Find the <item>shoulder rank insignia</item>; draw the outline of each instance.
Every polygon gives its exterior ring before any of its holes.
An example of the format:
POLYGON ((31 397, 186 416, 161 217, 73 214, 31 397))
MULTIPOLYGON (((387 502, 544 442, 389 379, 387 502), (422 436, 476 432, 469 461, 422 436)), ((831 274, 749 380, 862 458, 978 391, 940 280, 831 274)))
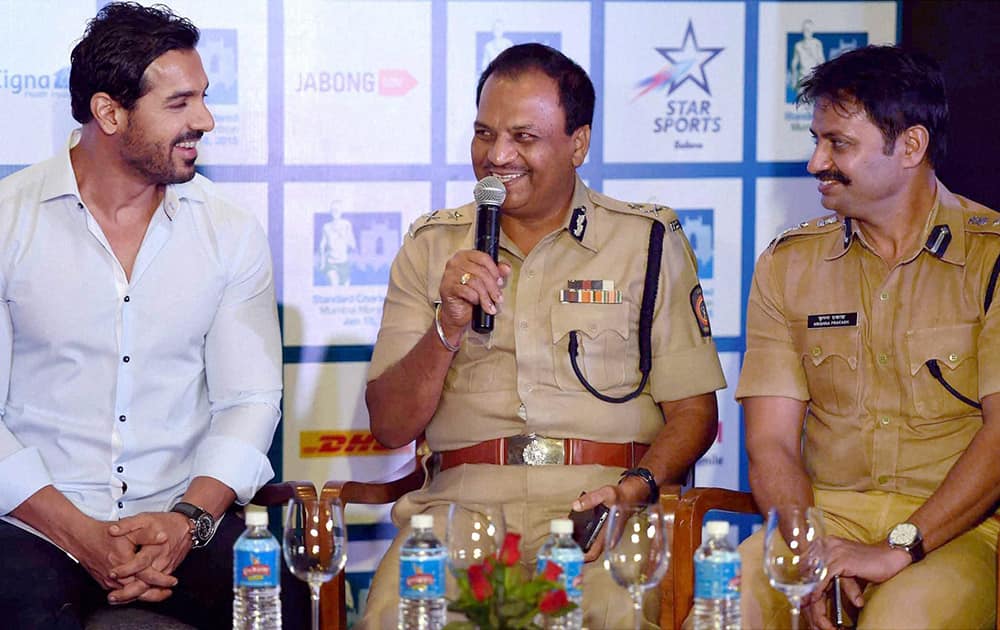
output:
POLYGON ((771 249, 788 238, 795 236, 799 236, 823 234, 839 229, 840 218, 836 215, 832 215, 818 219, 807 221, 803 221, 784 230, 777 235, 771 242, 767 248, 771 249))
POLYGON ((448 210, 435 210, 419 217, 412 223, 408 231, 408 235, 412 238, 420 230, 425 227, 432 225, 444 224, 449 225, 459 225, 472 223, 473 213, 466 212, 464 207, 448 210))

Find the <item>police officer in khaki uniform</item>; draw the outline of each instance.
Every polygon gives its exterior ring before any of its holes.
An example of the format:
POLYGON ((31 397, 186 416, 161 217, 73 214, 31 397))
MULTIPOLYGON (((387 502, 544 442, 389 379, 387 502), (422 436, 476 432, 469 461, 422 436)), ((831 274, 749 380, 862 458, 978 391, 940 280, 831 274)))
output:
MULTIPOLYGON (((438 470, 424 488, 401 499, 392 515, 401 532, 375 575, 363 627, 384 628, 395 624, 399 544, 408 535, 408 517, 417 512, 433 513, 439 533, 443 532, 449 503, 501 503, 508 530, 522 533, 524 560, 530 565, 548 530, 549 520, 602 503, 648 500, 658 484, 678 481, 713 441, 717 430, 716 390, 725 386, 697 277, 694 258, 674 212, 659 206, 626 204, 589 190, 575 174, 588 152, 594 101, 593 86, 583 69, 557 51, 535 43, 511 47, 494 60, 479 80, 472 157, 476 177, 498 176, 508 192, 502 209, 499 265, 475 248, 475 205, 432 213, 415 222, 394 263, 366 394, 373 434, 387 447, 403 446, 425 433, 438 470), (497 316, 493 333, 481 334, 469 329, 474 304, 497 316), (597 394, 620 402, 603 401, 588 391, 573 370, 568 350, 571 336, 577 338, 579 371, 597 394), (648 380, 640 376, 640 336, 650 338, 648 380), (647 244, 655 230, 662 240, 662 254, 650 257, 647 244), (649 296, 648 332, 639 331, 644 294, 649 296), (652 257, 655 270, 648 291, 645 280, 652 257)), ((600 563, 591 562, 584 569, 585 624, 595 628, 629 627, 633 621, 625 591, 614 585, 600 563)), ((600 554, 600 543, 586 555, 589 562, 600 554)))
MULTIPOLYGON (((823 509, 829 542, 828 576, 803 607, 812 626, 832 630, 831 579, 837 575, 846 601, 859 608, 857 625, 868 628, 993 628, 995 614, 997 522, 989 518, 1000 493, 1000 470, 995 461, 1000 448, 1000 317, 991 297, 1000 267, 1000 214, 949 192, 934 175, 943 158, 947 108, 942 76, 935 63, 891 47, 866 47, 818 66, 803 85, 801 99, 814 105, 812 129, 817 145, 807 169, 818 179, 823 205, 837 214, 804 223, 777 238, 757 262, 748 308, 747 351, 737 395, 744 405, 752 491, 762 510, 781 504, 817 505, 823 509)), ((785 628, 790 614, 783 596, 769 587, 761 569, 762 537, 757 533, 740 547, 744 557, 744 628, 785 628)))

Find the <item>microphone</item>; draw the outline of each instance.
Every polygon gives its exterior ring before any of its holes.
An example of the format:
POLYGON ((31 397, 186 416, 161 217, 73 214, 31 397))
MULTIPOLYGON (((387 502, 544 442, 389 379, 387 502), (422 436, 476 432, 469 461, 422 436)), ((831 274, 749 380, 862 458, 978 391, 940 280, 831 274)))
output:
MULTIPOLYGON (((475 249, 491 256, 495 264, 498 258, 498 246, 500 234, 500 208, 506 197, 506 190, 502 181, 498 177, 490 175, 477 182, 474 189, 474 196, 477 206, 475 249)), ((473 309, 472 328, 479 333, 488 333, 494 330, 494 315, 485 312, 480 305, 476 304, 473 309)))

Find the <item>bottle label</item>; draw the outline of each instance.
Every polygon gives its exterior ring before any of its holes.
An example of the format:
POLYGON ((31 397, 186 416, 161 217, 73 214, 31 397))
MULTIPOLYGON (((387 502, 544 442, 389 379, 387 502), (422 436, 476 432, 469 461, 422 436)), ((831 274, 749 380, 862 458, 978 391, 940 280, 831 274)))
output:
MULTIPOLYGON (((568 597, 573 599, 582 597, 582 571, 583 563, 582 559, 559 559, 552 557, 551 561, 561 567, 563 572, 559 575, 559 580, 568 597)), ((543 573, 546 561, 544 558, 539 558, 536 565, 536 574, 540 575, 543 573)))
POLYGON ((237 587, 278 587, 280 578, 280 558, 278 550, 258 552, 236 549, 235 554, 234 580, 237 587))
POLYGON ((414 599, 437 599, 445 596, 445 577, 446 555, 442 553, 437 556, 417 559, 401 558, 400 563, 400 573, 399 594, 401 598, 414 599))
POLYGON ((695 562, 695 598, 706 599, 734 599, 740 596, 740 561, 736 559, 731 561, 716 562, 705 560, 695 562))

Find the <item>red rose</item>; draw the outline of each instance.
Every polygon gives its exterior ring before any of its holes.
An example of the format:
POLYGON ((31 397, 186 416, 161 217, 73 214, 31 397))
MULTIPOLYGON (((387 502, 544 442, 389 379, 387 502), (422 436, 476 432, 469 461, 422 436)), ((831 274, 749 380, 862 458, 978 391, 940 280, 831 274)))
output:
POLYGON ((521 537, 519 534, 507 533, 504 540, 502 547, 499 554, 499 559, 500 563, 506 566, 512 566, 520 560, 519 543, 521 537))
POLYGON ((546 564, 543 569, 542 577, 549 581, 556 581, 563 572, 562 568, 558 565, 550 561, 546 561, 546 564))
POLYGON ((558 611, 568 604, 568 598, 566 592, 562 589, 553 589, 544 594, 539 603, 539 611, 545 614, 551 614, 558 611))
POLYGON ((481 564, 474 564, 469 567, 468 572, 469 581, 473 594, 477 601, 482 602, 491 596, 493 592, 493 588, 486 576, 485 565, 481 564))

